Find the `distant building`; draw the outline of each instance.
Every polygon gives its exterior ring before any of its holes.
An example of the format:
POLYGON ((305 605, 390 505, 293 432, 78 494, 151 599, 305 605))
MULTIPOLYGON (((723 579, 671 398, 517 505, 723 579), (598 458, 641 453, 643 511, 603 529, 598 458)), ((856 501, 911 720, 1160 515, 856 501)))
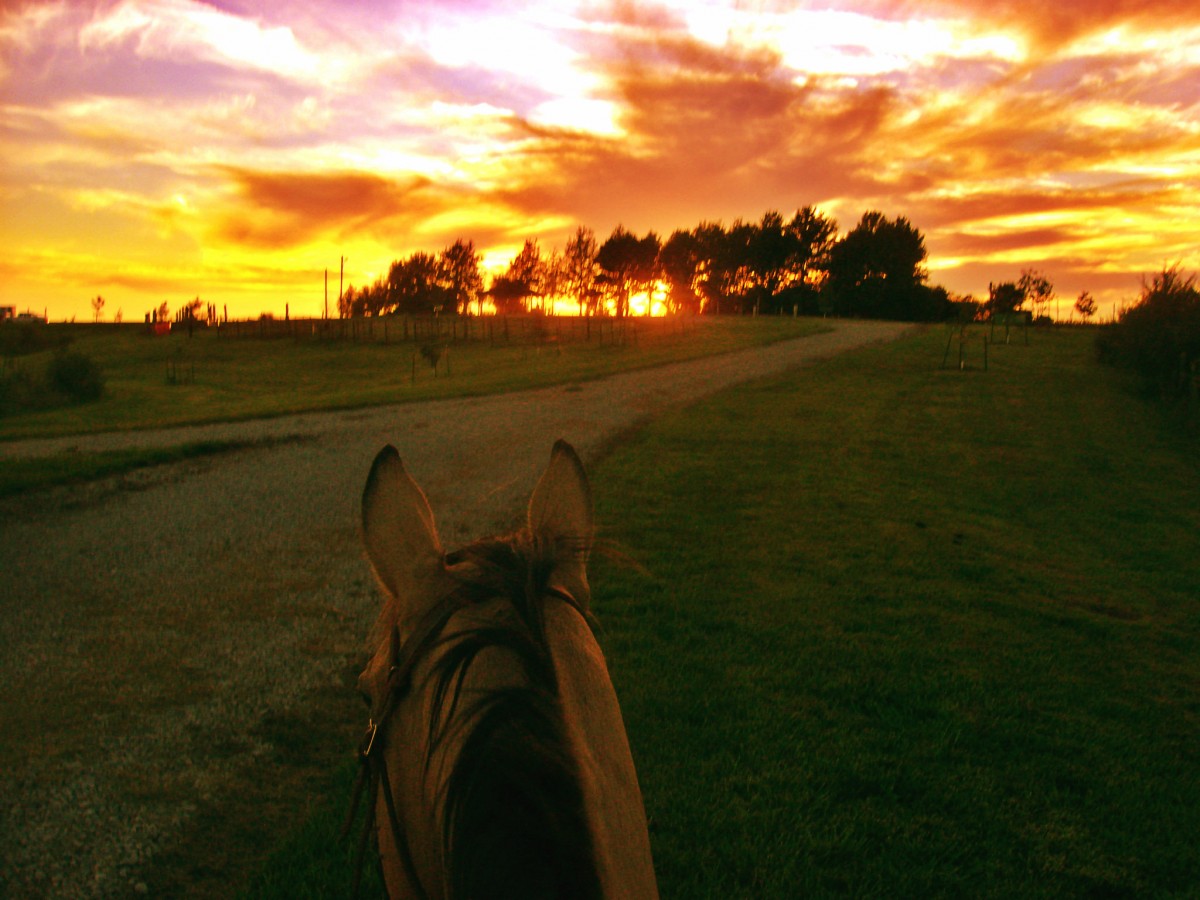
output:
POLYGON ((15 306, 0 306, 0 321, 6 321, 15 318, 15 306))
POLYGON ((39 315, 26 311, 15 316, 15 321, 33 323, 46 324, 47 320, 44 316, 39 315))

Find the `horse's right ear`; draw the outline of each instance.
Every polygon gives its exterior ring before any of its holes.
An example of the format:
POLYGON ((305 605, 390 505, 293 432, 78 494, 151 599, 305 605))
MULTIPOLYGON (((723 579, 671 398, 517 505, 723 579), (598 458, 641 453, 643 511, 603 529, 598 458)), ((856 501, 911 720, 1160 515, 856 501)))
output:
POLYGON ((362 499, 362 517, 364 540, 369 558, 379 580, 393 597, 407 599, 413 589, 427 582, 443 570, 443 555, 432 511, 424 493, 407 472, 395 448, 388 444, 376 457, 367 480, 362 499))
POLYGON ((574 448, 560 439, 554 444, 549 465, 536 486, 530 501, 528 516, 530 533, 540 542, 552 550, 555 563, 551 578, 551 586, 565 588, 585 609, 590 599, 586 570, 594 535, 592 495, 584 468, 574 448))

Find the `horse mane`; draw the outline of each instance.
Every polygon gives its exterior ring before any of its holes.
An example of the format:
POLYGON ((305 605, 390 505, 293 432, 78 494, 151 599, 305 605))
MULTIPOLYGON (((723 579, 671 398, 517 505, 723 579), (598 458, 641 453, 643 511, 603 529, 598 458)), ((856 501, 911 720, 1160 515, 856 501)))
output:
POLYGON ((551 548, 538 546, 526 531, 512 536, 480 540, 447 557, 447 562, 470 564, 455 567, 459 599, 470 605, 500 599, 507 600, 497 620, 444 637, 438 644, 445 649, 431 671, 433 709, 426 749, 425 770, 438 746, 452 736, 461 736, 460 750, 441 791, 444 858, 450 897, 459 900, 490 898, 601 898, 601 890, 578 769, 569 749, 554 666, 545 632, 544 605, 554 560, 551 548), (460 692, 467 674, 482 652, 499 649, 515 659, 524 677, 464 702, 460 692))

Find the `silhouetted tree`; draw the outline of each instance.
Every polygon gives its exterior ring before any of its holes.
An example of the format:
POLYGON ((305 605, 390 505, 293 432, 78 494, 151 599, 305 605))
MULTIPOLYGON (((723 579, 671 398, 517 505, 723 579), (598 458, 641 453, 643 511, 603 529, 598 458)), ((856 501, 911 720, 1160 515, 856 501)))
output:
POLYGON ((482 294, 483 286, 480 268, 480 256, 475 250, 473 242, 460 239, 443 251, 440 258, 440 283, 444 290, 446 305, 445 312, 458 312, 469 313, 470 304, 479 300, 482 294))
POLYGON ((635 293, 652 290, 657 278, 657 263, 660 244, 658 236, 651 231, 641 240, 618 224, 610 236, 598 250, 597 263, 604 277, 602 283, 607 286, 614 301, 617 316, 628 315, 631 296, 635 293))
POLYGON ((924 285, 927 274, 923 266, 926 256, 923 236, 905 217, 888 220, 881 212, 871 211, 864 214, 856 227, 830 249, 827 286, 835 312, 842 315, 889 319, 929 319, 938 317, 939 298, 924 285))
POLYGON ((1004 282, 996 284, 989 282, 989 298, 983 307, 990 318, 1015 313, 1024 303, 1027 297, 1022 287, 1017 282, 1004 282))
POLYGON ((594 233, 591 229, 579 227, 572 238, 566 244, 563 261, 563 292, 576 298, 581 316, 586 311, 594 312, 597 294, 594 287, 596 275, 598 247, 594 233))
POLYGON ((438 259, 428 253, 418 251, 405 260, 393 262, 389 270, 387 282, 387 303, 383 310, 411 314, 439 312, 453 304, 453 299, 443 282, 441 266, 438 259))
POLYGON ((106 302, 102 296, 98 295, 90 301, 93 310, 95 322, 99 322, 102 316, 102 312, 106 302))
POLYGON ((630 296, 632 292, 633 272, 638 252, 638 242, 637 237, 619 224, 599 248, 597 255, 597 262, 601 275, 600 281, 613 301, 616 315, 623 316, 627 310, 630 296))
MULTIPOLYGON (((377 278, 372 284, 360 290, 358 295, 355 315, 379 316, 395 309, 395 305, 391 302, 389 283, 382 278, 377 278)), ((398 263, 393 263, 394 268, 398 263)))
POLYGON ((752 262, 753 251, 752 247, 756 234, 756 226, 739 219, 735 220, 725 233, 718 265, 724 284, 724 294, 732 303, 734 311, 741 313, 749 310, 752 303, 751 295, 755 286, 755 280, 752 262))
POLYGON ((836 223, 810 207, 801 208, 787 224, 778 212, 769 211, 750 233, 747 247, 750 288, 749 297, 756 308, 769 312, 798 308, 806 312, 818 312, 817 291, 825 276, 829 252, 836 236, 836 223))
POLYGON ((748 291, 752 289, 754 282, 751 260, 751 245, 756 228, 738 218, 727 231, 719 222, 703 222, 692 232, 699 248, 700 266, 699 292, 704 296, 706 309, 719 314, 743 311, 748 291))
POLYGON ((770 312, 774 307, 774 299, 784 285, 791 281, 797 248, 792 236, 786 231, 782 215, 773 210, 765 213, 757 228, 751 229, 748 235, 746 264, 750 274, 752 301, 754 306, 770 312))
POLYGON ((702 298, 699 290, 703 278, 701 249, 699 241, 693 233, 676 229, 659 250, 659 265, 668 287, 668 303, 672 312, 698 313, 702 305, 702 298))
POLYGON ((779 304, 784 310, 796 306, 800 312, 811 314, 819 312, 819 293, 828 276, 829 255, 837 237, 837 222, 810 206, 806 206, 798 210, 787 225, 787 230, 794 242, 791 283, 785 288, 779 304))
MULTIPOLYGON (((638 241, 633 272, 634 293, 643 293, 651 297, 659 282, 661 274, 658 262, 661 249, 661 240, 655 232, 651 231, 638 241)), ((648 303, 646 312, 650 312, 648 303)))
POLYGON ((1021 289, 1026 299, 1033 303, 1036 318, 1041 318, 1044 314, 1041 309, 1054 297, 1052 282, 1039 271, 1028 269, 1023 271, 1020 279, 1017 284, 1021 289))
POLYGON ((698 260, 697 277, 693 280, 698 292, 703 299, 703 306, 706 312, 719 314, 724 311, 721 306, 727 295, 728 281, 726 266, 728 255, 726 245, 727 236, 723 225, 719 222, 704 221, 698 224, 692 232, 698 260))
POLYGON ((977 300, 971 295, 947 295, 947 300, 953 312, 953 318, 960 322, 965 323, 981 320, 985 317, 984 304, 977 300))
POLYGON ((562 296, 567 284, 565 255, 557 249, 552 249, 548 255, 544 257, 542 265, 542 307, 544 312, 546 307, 546 299, 550 298, 553 304, 554 299, 562 296))
MULTIPOLYGON (((562 251, 543 253, 535 239, 527 239, 504 273, 494 278, 488 292, 500 312, 516 311, 546 297, 574 296, 581 314, 598 308, 602 295, 610 299, 617 315, 629 315, 631 297, 640 293, 652 294, 665 280, 670 311, 744 312, 754 309, 770 312, 799 310, 809 314, 831 308, 840 314, 929 320, 948 316, 958 311, 946 290, 926 286, 924 237, 904 217, 890 220, 877 211, 867 212, 849 234, 837 241, 837 223, 811 206, 800 208, 787 222, 777 210, 768 210, 756 224, 737 219, 727 229, 721 222, 702 222, 690 231, 676 230, 664 244, 653 231, 640 238, 619 224, 600 247, 592 230, 579 226, 562 251)), ((391 264, 387 277, 359 290, 349 287, 339 300, 339 315, 378 315, 394 312, 466 311, 483 296, 480 257, 471 241, 460 239, 436 256, 420 252, 391 264)), ((1029 272, 1031 290, 1041 276, 1029 272)))
POLYGON ((198 296, 180 308, 177 314, 177 320, 186 326, 189 338, 193 336, 197 322, 200 321, 200 314, 203 309, 204 305, 198 296))
POLYGON ((1096 312, 1097 308, 1096 302, 1087 291, 1083 291, 1075 301, 1074 308, 1080 315, 1085 322, 1089 321, 1096 312))
POLYGON ((338 301, 337 308, 339 318, 349 318, 354 315, 363 313, 355 311, 357 298, 356 291, 352 284, 348 284, 338 301))
POLYGON ((528 295, 528 285, 523 282, 511 278, 506 275, 495 277, 488 293, 491 297, 497 313, 504 314, 520 313, 524 308, 523 302, 528 295))
POLYGON ((544 289, 545 271, 540 249, 535 239, 526 239, 520 251, 511 261, 505 274, 493 283, 493 298, 498 310, 503 302, 506 312, 515 312, 528 307, 528 302, 531 298, 541 296, 544 289), (501 294, 496 293, 498 286, 501 294))

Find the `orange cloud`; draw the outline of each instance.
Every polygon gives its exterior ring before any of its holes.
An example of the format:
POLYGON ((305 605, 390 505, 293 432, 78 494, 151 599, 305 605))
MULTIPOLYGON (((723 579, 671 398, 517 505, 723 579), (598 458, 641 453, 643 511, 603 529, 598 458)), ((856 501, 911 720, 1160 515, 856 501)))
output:
POLYGON ((368 173, 356 172, 330 173, 287 173, 254 171, 225 166, 221 171, 232 180, 238 191, 237 208, 226 215, 217 232, 224 240, 276 248, 302 245, 326 234, 336 234, 382 226, 393 230, 409 226, 438 209, 440 205, 432 195, 429 179, 415 177, 402 182, 368 173))
POLYGON ((841 90, 813 77, 799 81, 771 53, 711 47, 687 36, 651 34, 623 42, 619 56, 605 66, 610 88, 622 111, 620 122, 627 137, 621 140, 528 127, 536 142, 528 155, 536 165, 513 170, 526 173, 519 184, 499 190, 505 200, 530 213, 571 213, 604 229, 620 222, 663 228, 694 225, 698 219, 754 215, 771 206, 803 205, 816 199, 874 189, 881 179, 867 159, 867 150, 897 112, 895 92, 882 86, 864 91, 841 90))
POLYGON ((1192 0, 1063 0, 1049 4, 1039 0, 868 0, 863 5, 891 18, 900 19, 933 15, 963 17, 995 27, 1003 26, 1024 32, 1036 42, 1039 52, 1058 46, 1080 37, 1121 26, 1140 29, 1168 30, 1178 26, 1200 24, 1200 10, 1192 0))

